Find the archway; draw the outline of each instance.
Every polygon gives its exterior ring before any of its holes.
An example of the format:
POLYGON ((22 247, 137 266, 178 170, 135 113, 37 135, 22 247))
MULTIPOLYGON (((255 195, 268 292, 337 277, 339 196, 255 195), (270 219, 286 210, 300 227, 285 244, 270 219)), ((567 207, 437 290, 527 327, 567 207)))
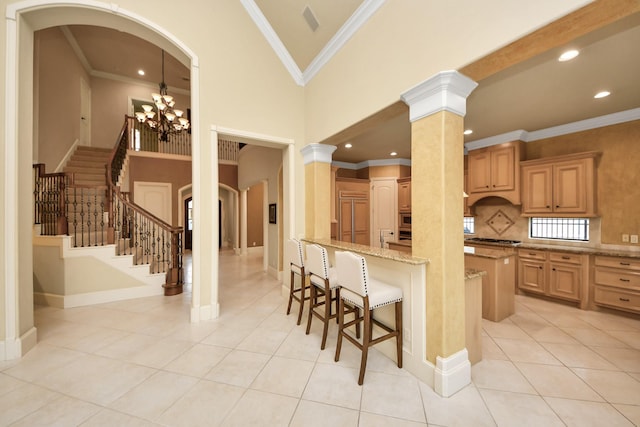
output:
MULTIPOLYGON (((190 75, 192 92, 199 93, 198 58, 192 50, 165 28, 133 12, 116 7, 112 4, 81 0, 66 3, 54 0, 34 0, 7 5, 6 16, 6 54, 7 72, 5 80, 6 99, 5 120, 5 151, 4 164, 5 202, 3 251, 7 268, 4 275, 6 289, 4 303, 5 347, 4 358, 11 359, 20 357, 36 344, 36 332, 33 322, 33 279, 32 248, 29 239, 19 239, 18 236, 30 236, 32 227, 31 166, 33 155, 33 129, 31 125, 33 117, 33 37, 34 31, 53 26, 72 24, 98 25, 128 32, 153 43, 169 52, 191 70, 190 75)), ((199 105, 192 102, 192 142, 194 159, 199 153, 199 105)), ((198 282, 194 287, 194 294, 201 291, 198 282)), ((192 180, 197 180, 198 176, 194 168, 192 180)), ((195 247, 199 244, 196 238, 195 247)))

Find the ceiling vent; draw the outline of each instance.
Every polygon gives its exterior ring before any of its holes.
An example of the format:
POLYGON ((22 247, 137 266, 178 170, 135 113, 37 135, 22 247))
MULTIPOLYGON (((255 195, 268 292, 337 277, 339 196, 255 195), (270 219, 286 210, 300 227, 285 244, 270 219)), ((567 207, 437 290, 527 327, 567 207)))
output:
POLYGON ((303 12, 303 16, 305 19, 307 23, 314 33, 319 26, 319 24, 313 12, 310 8, 309 6, 306 6, 303 12))

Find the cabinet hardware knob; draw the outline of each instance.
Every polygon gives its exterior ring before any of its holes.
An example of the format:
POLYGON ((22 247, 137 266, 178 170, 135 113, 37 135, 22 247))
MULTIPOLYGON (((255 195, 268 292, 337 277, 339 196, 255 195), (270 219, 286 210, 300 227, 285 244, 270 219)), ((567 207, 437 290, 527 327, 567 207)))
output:
POLYGON ((546 207, 547 209, 551 207, 549 206, 548 204, 546 207))
POLYGON ((484 186, 487 188, 489 188, 489 185, 484 186))
POLYGON ((620 297, 619 300, 624 302, 628 302, 631 301, 627 298, 624 298, 620 297))
POLYGON ((568 256, 562 256, 562 259, 568 260, 571 258, 568 256))
POLYGON ((630 279, 628 279, 620 278, 619 280, 623 282, 630 282, 630 279))
POLYGON ((561 205, 556 205, 556 208, 559 208, 560 206, 561 205))
POLYGON ((624 262, 620 262, 620 265, 626 266, 630 266, 630 263, 624 262))
POLYGON ((535 253, 529 253, 530 256, 534 256, 537 254, 535 253))
POLYGON ((554 268, 552 268, 552 271, 556 271, 556 269, 554 268))
POLYGON ((544 267, 540 266, 539 265, 539 269, 542 269, 544 267))

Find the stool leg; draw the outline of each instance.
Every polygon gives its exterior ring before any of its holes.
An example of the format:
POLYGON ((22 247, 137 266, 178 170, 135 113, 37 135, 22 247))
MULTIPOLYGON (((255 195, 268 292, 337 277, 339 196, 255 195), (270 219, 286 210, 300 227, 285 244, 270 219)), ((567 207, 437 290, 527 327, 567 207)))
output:
POLYGON ((358 384, 362 386, 363 382, 366 368, 368 354, 368 350, 370 345, 372 333, 372 326, 371 322, 372 310, 369 310, 367 306, 363 309, 364 325, 362 351, 360 371, 359 375, 358 384))
POLYGON ((295 276, 293 271, 291 271, 290 278, 290 289, 288 305, 286 314, 289 315, 291 309, 294 291, 294 280, 295 276))
POLYGON ((300 299, 300 305, 298 317, 297 321, 297 325, 300 325, 304 307, 305 295, 306 286, 305 279, 306 278, 303 274, 301 277, 300 299))
POLYGON ((344 326, 344 302, 341 298, 338 301, 339 308, 338 309, 338 334, 336 348, 335 358, 333 359, 338 363, 340 355, 342 342, 342 337, 344 326))
POLYGON ((402 310, 402 301, 400 301, 395 303, 395 316, 397 336, 396 335, 397 347, 397 355, 398 367, 402 369, 402 361, 403 349, 402 351, 403 343, 403 333, 402 310))
POLYGON ((323 331, 323 335, 321 345, 321 350, 324 350, 326 342, 328 330, 328 325, 330 320, 331 314, 331 290, 327 279, 325 279, 325 293, 324 300, 325 310, 323 322, 324 322, 323 331))
POLYGON ((310 300, 308 318, 307 322, 306 335, 309 335, 313 314, 314 307, 316 306, 317 302, 317 290, 315 286, 316 285, 311 284, 310 289, 310 300))

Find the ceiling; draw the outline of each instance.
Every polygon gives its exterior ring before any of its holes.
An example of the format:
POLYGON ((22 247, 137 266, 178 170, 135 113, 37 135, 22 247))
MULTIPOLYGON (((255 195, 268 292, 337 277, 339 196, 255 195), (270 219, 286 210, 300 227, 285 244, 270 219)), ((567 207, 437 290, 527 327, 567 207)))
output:
MULTIPOLYGON (((640 56, 637 49, 640 44, 640 14, 636 14, 615 23, 483 80, 468 98, 464 127, 473 129, 473 134, 464 137, 467 143, 517 130, 534 131, 640 107, 640 56), (556 59, 567 48, 580 49, 580 55, 572 61, 561 63, 556 59), (610 97, 597 100, 592 95, 601 90, 611 91, 610 97)), ((325 0, 254 0, 300 69, 304 70, 365 1, 357 0, 329 1, 325 0), (308 6, 318 24, 316 31, 312 31, 303 14, 308 6)), ((101 27, 75 25, 62 28, 92 75, 130 79, 157 85, 161 78, 161 48, 126 33, 101 27), (137 74, 137 69, 145 69, 146 75, 142 77, 137 74)), ((390 151, 398 152, 397 158, 410 158, 410 127, 407 108, 401 101, 387 109, 322 142, 338 145, 333 160, 356 163, 366 160, 391 159, 390 151), (354 147, 348 150, 342 145, 350 141, 354 147)), ((165 55, 165 80, 170 90, 189 91, 189 69, 171 56, 165 55)))

